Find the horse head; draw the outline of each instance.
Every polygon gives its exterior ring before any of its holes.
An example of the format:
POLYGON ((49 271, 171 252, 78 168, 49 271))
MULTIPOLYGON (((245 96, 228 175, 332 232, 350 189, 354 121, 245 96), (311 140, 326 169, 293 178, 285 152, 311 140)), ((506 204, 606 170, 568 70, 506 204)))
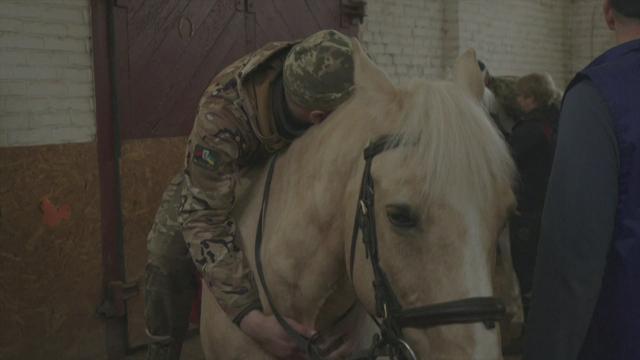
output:
MULTIPOLYGON (((384 142, 373 157, 361 156, 349 178, 343 207, 357 210, 360 215, 356 238, 352 240, 351 225, 344 229, 345 248, 346 260, 357 295, 369 313, 379 318, 392 317, 394 310, 400 318, 413 308, 416 318, 389 323, 398 332, 394 336, 406 343, 419 358, 501 359, 498 331, 481 321, 482 315, 465 319, 462 313, 469 315, 488 304, 484 300, 493 295, 492 280, 498 236, 514 203, 511 187, 514 170, 508 149, 480 106, 483 89, 481 76, 472 50, 464 54, 456 62, 454 82, 429 82, 421 80, 398 86, 392 84, 361 50, 356 40, 355 71, 356 92, 352 101, 336 115, 335 123, 357 118, 368 125, 352 133, 352 141, 362 143, 357 134, 365 134, 370 144, 383 137, 384 142), (421 325, 419 315, 431 312, 435 319, 456 307, 460 310, 449 322, 441 318, 440 323, 428 324, 430 319, 425 316, 421 325), (382 309, 380 296, 392 297, 382 309), (373 194, 373 200, 365 199, 367 191, 373 194), (373 241, 377 242, 374 248, 367 244, 373 241)), ((343 223, 353 224, 353 213, 347 213, 343 223)))

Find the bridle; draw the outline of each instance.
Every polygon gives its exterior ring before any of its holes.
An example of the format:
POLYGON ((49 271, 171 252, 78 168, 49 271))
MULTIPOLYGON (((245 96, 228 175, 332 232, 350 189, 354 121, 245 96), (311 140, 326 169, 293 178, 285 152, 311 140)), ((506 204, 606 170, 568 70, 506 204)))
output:
MULTIPOLYGON (((402 359, 417 360, 415 353, 402 336, 402 328, 428 328, 443 325, 455 324, 484 323, 487 328, 494 328, 496 322, 501 320, 505 314, 505 307, 499 299, 492 297, 476 297, 406 309, 402 308, 384 271, 380 265, 375 217, 375 199, 374 182, 371 173, 372 160, 384 151, 398 147, 400 144, 396 137, 383 136, 367 146, 364 151, 365 166, 358 200, 352 236, 350 256, 350 275, 352 280, 358 234, 361 232, 365 250, 365 255, 372 267, 374 278, 373 282, 376 316, 372 318, 381 331, 375 336, 371 347, 363 352, 350 356, 352 360, 376 359, 382 356, 387 356, 392 359, 402 359)), ((262 205, 256 233, 255 258, 258 276, 268 302, 276 319, 302 350, 313 360, 326 360, 322 351, 316 344, 318 337, 307 338, 292 328, 274 306, 270 292, 267 288, 260 253, 271 182, 278 154, 271 159, 266 179, 262 205)))

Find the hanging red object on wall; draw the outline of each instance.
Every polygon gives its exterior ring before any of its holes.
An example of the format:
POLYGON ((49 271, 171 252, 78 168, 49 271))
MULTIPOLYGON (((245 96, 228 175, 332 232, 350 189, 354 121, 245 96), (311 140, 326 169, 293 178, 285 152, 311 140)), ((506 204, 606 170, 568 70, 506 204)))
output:
POLYGON ((43 214, 42 222, 50 227, 56 227, 64 220, 69 220, 71 215, 71 209, 69 204, 65 204, 59 207, 58 207, 51 202, 47 196, 44 196, 41 200, 40 204, 40 208, 43 214))

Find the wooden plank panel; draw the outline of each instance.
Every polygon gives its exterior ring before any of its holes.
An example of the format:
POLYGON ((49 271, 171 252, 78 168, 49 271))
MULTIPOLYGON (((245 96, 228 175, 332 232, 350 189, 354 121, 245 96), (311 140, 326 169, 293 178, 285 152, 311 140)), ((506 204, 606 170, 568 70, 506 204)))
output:
MULTIPOLYGON (((127 281, 142 280, 147 259, 146 240, 163 192, 170 179, 182 169, 184 161, 184 151, 186 144, 186 138, 182 137, 124 141, 122 145, 120 164, 122 195, 122 207, 125 262, 127 281)), ((144 306, 144 294, 140 291, 140 295, 133 298, 127 303, 127 314, 129 342, 130 346, 136 346, 146 343, 148 339, 145 333, 144 306)))
POLYGON ((127 8, 129 11, 129 16, 131 17, 135 16, 137 11, 148 1, 155 1, 153 0, 127 0, 128 4, 127 8))
POLYGON ((264 0, 262 1, 257 1, 255 5, 256 11, 257 33, 257 45, 261 46, 268 42, 302 38, 321 29, 321 26, 316 21, 302 0, 264 0))
POLYGON ((102 252, 100 228, 100 196, 97 149, 95 143, 7 148, 0 148, 0 244, 0 349, 0 359, 101 359, 105 357, 105 343, 104 322, 94 315, 102 295, 102 252), (44 208, 41 202, 45 196, 53 206, 44 208))
MULTIPOLYGON (((165 77, 162 82, 158 83, 158 91, 154 93, 156 102, 153 104, 155 107, 162 106, 163 110, 165 105, 174 99, 171 98, 180 94, 185 82, 191 77, 203 60, 206 55, 218 48, 218 42, 227 40, 222 35, 231 35, 232 41, 244 41, 244 16, 236 12, 234 7, 230 6, 231 2, 224 2, 220 1, 217 6, 213 9, 211 14, 196 31, 194 36, 187 47, 183 50, 183 55, 175 65, 166 64, 168 72, 181 72, 180 79, 165 77)), ((213 77, 217 71, 207 75, 209 79, 213 77)))
POLYGON ((215 51, 211 51, 200 65, 197 70, 185 85, 182 96, 176 98, 171 107, 166 118, 172 120, 161 125, 159 124, 153 126, 152 133, 155 136, 167 136, 170 134, 188 134, 191 130, 194 121, 199 99, 211 80, 212 74, 216 74, 226 65, 232 62, 241 56, 246 52, 246 48, 242 41, 238 41, 229 35, 218 41, 215 51))
MULTIPOLYGON (((152 129, 162 129, 163 124, 174 120, 166 116, 168 109, 178 96, 182 95, 182 90, 197 69, 202 60, 216 45, 221 33, 229 26, 232 30, 228 33, 233 35, 235 41, 244 39, 244 16, 235 10, 235 2, 228 0, 219 0, 215 5, 188 41, 184 41, 180 47, 169 46, 170 42, 165 42, 145 67, 145 71, 132 69, 132 97, 136 105, 132 110, 127 127, 128 132, 124 133, 125 138, 135 138, 147 136, 161 136, 167 133, 160 130, 154 133, 152 129), (167 52, 167 57, 160 54, 167 52)), ((216 71, 208 75, 207 80, 215 75, 216 71)))
POLYGON ((136 12, 137 16, 131 16, 131 9, 129 9, 128 28, 131 35, 129 38, 129 48, 139 48, 147 46, 152 46, 150 38, 155 40, 154 34, 159 33, 166 27, 168 22, 177 11, 178 15, 186 7, 187 3, 176 0, 158 0, 154 1, 148 1, 140 10, 136 12))
MULTIPOLYGON (((185 38, 181 35, 177 27, 179 18, 185 18, 190 21, 194 29, 198 29, 209 16, 215 7, 231 0, 216 0, 212 1, 200 0, 192 0, 185 3, 188 5, 182 12, 173 13, 171 17, 167 19, 166 26, 162 28, 163 32, 151 34, 142 43, 130 48, 128 54, 134 74, 143 73, 156 74, 160 79, 162 73, 154 72, 163 69, 162 64, 173 64, 183 56, 182 52, 188 46, 191 41, 190 37, 185 38)), ((153 21, 154 19, 142 19, 139 21, 153 21)))
POLYGON ((307 7, 315 16, 318 21, 322 24, 324 28, 333 28, 351 36, 358 36, 358 28, 356 25, 346 24, 342 24, 340 15, 341 13, 340 8, 341 0, 322 1, 304 0, 307 7))
POLYGON ((212 77, 228 63, 246 52, 271 41, 302 38, 322 28, 335 28, 348 33, 355 27, 340 28, 340 0, 323 1, 277 0, 267 0, 255 1, 252 15, 236 11, 236 0, 193 0, 189 1, 167 0, 139 0, 128 5, 137 7, 136 16, 130 18, 129 25, 128 56, 129 76, 121 82, 128 82, 122 91, 130 101, 123 100, 121 129, 124 139, 151 137, 161 137, 187 134, 194 116, 197 99, 212 77), (227 53, 225 49, 217 49, 217 42, 231 40, 237 42, 227 58, 220 60, 217 56, 227 53), (203 57, 220 65, 208 66, 200 70, 203 57), (233 30, 227 32, 227 27, 233 30))
POLYGON ((272 41, 277 41, 287 39, 298 39, 303 38, 321 29, 334 29, 354 36, 357 32, 357 27, 352 26, 342 27, 340 20, 340 0, 323 1, 277 0, 263 0, 255 2, 257 27, 256 34, 258 47, 272 41))

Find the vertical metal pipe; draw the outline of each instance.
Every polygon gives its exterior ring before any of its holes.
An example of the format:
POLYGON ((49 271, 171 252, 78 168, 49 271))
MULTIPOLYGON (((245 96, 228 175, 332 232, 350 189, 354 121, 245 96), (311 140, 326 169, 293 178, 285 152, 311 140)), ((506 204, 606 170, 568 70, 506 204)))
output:
MULTIPOLYGON (((102 251, 103 265, 103 283, 105 300, 109 298, 109 284, 115 281, 124 281, 123 251, 121 229, 118 163, 119 151, 115 88, 114 83, 114 64, 113 39, 112 2, 108 0, 91 0, 91 11, 93 42, 93 59, 95 86, 96 108, 96 127, 97 147, 100 182, 100 198, 102 251)), ((107 355, 109 360, 124 359, 127 347, 127 325, 126 316, 106 318, 105 329, 107 355)))

